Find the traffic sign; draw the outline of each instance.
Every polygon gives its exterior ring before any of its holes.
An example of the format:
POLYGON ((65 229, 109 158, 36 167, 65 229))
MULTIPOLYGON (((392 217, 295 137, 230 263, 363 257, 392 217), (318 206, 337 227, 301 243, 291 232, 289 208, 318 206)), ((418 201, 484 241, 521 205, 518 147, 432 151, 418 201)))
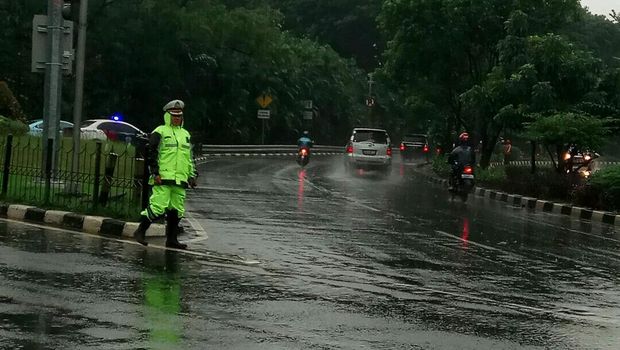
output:
POLYGON ((312 109, 313 103, 313 101, 311 100, 303 100, 301 101, 304 107, 304 109, 312 109))
POLYGON ((259 109, 257 112, 257 118, 262 119, 269 119, 270 117, 270 110, 266 109, 259 109))
POLYGON ((270 105, 273 100, 271 96, 267 94, 262 94, 261 96, 257 97, 256 102, 262 107, 260 108, 265 108, 270 105))
MULTIPOLYGON (((44 73, 48 62, 48 50, 47 46, 48 24, 48 17, 45 15, 34 15, 33 19, 32 36, 31 65, 31 72, 37 72, 44 73)), ((72 63, 74 55, 73 42, 73 22, 64 20, 62 26, 62 68, 63 74, 68 75, 72 73, 72 63)))
POLYGON ((372 107, 374 106, 376 102, 374 97, 367 97, 366 100, 366 104, 368 107, 372 107))
POLYGON ((303 112, 303 119, 306 120, 312 120, 313 118, 313 111, 311 110, 307 110, 303 112))

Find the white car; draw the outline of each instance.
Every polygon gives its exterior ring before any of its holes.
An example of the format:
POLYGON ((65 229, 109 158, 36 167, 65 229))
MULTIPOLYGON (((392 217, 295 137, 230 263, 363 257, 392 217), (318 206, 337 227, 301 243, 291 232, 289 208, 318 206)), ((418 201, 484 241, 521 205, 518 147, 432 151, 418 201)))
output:
POLYGON ((377 169, 387 174, 391 171, 392 153, 391 141, 387 131, 383 129, 365 128, 354 128, 349 141, 346 146, 345 155, 345 168, 350 171, 357 169, 377 169))
MULTIPOLYGON (((103 131, 99 130, 95 131, 89 130, 84 130, 82 127, 81 132, 81 139, 94 139, 105 140, 108 138, 103 131)), ((29 121, 29 134, 35 136, 42 136, 43 132, 43 119, 38 119, 29 121)), ((65 131, 67 131, 71 136, 70 132, 72 131, 74 124, 70 122, 61 120, 60 123, 60 131, 63 136, 66 135, 65 131)))
POLYGON ((91 132, 102 132, 108 140, 115 141, 123 141, 123 142, 135 144, 138 138, 146 138, 147 134, 138 128, 128 123, 115 119, 92 119, 82 122, 81 127, 82 131, 91 132))

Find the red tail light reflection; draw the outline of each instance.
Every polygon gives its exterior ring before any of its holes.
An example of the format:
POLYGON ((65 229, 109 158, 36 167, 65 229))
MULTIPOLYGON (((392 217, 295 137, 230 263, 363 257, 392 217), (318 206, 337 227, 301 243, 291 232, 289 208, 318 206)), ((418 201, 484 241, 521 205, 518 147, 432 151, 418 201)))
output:
POLYGON ((468 218, 464 218, 463 223, 463 228, 461 237, 462 243, 462 247, 466 250, 468 245, 469 239, 470 230, 469 226, 469 222, 468 218))

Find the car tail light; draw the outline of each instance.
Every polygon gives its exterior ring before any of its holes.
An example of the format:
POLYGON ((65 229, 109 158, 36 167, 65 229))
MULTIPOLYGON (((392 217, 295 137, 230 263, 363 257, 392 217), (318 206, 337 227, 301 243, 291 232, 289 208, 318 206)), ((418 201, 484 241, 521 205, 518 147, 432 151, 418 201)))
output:
POLYGON ((463 173, 468 174, 472 174, 473 172, 473 168, 470 166, 465 166, 463 170, 463 173))
POLYGON ((428 145, 424 145, 423 150, 423 152, 427 153, 429 150, 429 149, 428 145))
POLYGON ((346 152, 347 153, 353 153, 353 146, 349 145, 348 147, 347 145, 346 152))
POLYGON ((386 155, 387 153, 387 156, 392 156, 392 149, 393 148, 389 147, 387 149, 386 155))
POLYGON ((406 147, 402 142, 400 145, 400 151, 404 151, 406 147))

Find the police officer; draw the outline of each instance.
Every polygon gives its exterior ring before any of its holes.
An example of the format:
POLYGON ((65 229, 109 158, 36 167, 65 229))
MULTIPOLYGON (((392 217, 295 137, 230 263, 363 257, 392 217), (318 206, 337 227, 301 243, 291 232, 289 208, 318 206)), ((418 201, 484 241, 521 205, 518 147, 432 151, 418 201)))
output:
POLYGON ((178 224, 185 211, 184 205, 187 187, 196 187, 196 178, 197 174, 194 165, 191 152, 190 135, 183 127, 183 116, 184 102, 180 100, 172 100, 164 106, 164 124, 156 128, 151 134, 149 140, 149 167, 151 175, 151 181, 153 185, 148 207, 141 212, 140 224, 134 235, 136 241, 146 246, 145 235, 146 231, 153 221, 161 217, 165 214, 166 218, 166 247, 181 249, 186 249, 187 245, 178 242, 177 236, 179 232, 178 224))

